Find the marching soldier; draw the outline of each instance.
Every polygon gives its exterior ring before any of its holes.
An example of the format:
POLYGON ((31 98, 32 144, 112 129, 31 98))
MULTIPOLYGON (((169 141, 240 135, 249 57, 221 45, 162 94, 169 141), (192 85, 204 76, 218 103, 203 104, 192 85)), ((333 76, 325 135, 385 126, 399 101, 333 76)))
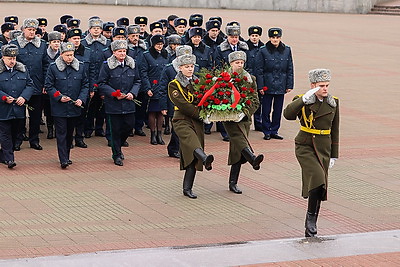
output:
POLYGON ((295 153, 302 170, 302 196, 308 199, 308 205, 305 223, 305 237, 311 237, 317 235, 317 220, 320 208, 321 201, 327 201, 328 169, 332 167, 338 157, 339 137, 339 99, 328 93, 328 88, 330 84, 331 76, 329 69, 314 69, 309 72, 309 79, 311 83, 311 90, 307 91, 304 95, 297 95, 293 100, 284 110, 284 117, 289 120, 300 120, 301 127, 295 139, 295 153))
POLYGON ((18 47, 13 44, 7 44, 1 47, 2 57, 0 60, 0 95, 1 99, 0 104, 0 143, 1 147, 0 152, 0 162, 6 164, 9 169, 14 168, 16 165, 14 158, 14 149, 17 135, 23 131, 25 124, 25 108, 24 104, 29 100, 35 89, 32 79, 30 77, 26 67, 21 63, 16 61, 16 57, 18 54, 18 47))
POLYGON ((180 169, 185 171, 183 183, 183 194, 192 199, 197 198, 197 195, 193 193, 192 189, 196 173, 196 170, 202 171, 204 166, 206 170, 211 170, 214 159, 213 155, 207 155, 204 151, 204 141, 203 122, 199 116, 199 109, 197 106, 197 98, 194 97, 194 89, 191 80, 198 79, 193 75, 194 71, 194 66, 196 59, 194 55, 183 55, 175 59, 179 71, 174 80, 169 83, 168 90, 168 95, 175 106, 175 111, 173 119, 173 126, 180 141, 180 169))
POLYGON ((77 119, 81 114, 81 106, 84 105, 88 95, 88 80, 85 69, 84 63, 80 62, 74 57, 75 47, 71 42, 61 43, 60 52, 60 56, 49 67, 46 77, 45 87, 51 102, 51 109, 55 124, 58 155, 61 167, 63 170, 73 163, 70 159, 70 152, 73 139, 73 133, 77 119))

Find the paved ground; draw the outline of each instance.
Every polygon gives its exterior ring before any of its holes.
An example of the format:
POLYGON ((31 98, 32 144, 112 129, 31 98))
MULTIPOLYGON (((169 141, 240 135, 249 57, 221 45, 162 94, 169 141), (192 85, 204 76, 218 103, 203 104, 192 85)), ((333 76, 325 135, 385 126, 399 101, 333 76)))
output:
MULTIPOLYGON (((200 197, 195 201, 181 195, 182 172, 178 171, 178 160, 166 157, 166 146, 151 146, 147 137, 134 137, 129 139, 130 147, 124 150, 126 166, 118 167, 111 162, 111 152, 102 138, 94 137, 87 140, 89 148, 72 150, 73 165, 66 170, 61 170, 57 161, 55 141, 42 138, 43 151, 33 151, 25 142, 22 150, 16 153, 17 167, 12 171, 0 165, 0 259, 9 259, 56 255, 67 255, 102 251, 202 245, 295 238, 302 238, 306 203, 300 196, 300 169, 294 155, 293 139, 299 129, 296 122, 283 121, 280 133, 286 138, 282 141, 263 141, 261 133, 252 131, 249 136, 256 151, 265 154, 266 160, 258 173, 248 166, 244 166, 239 183, 244 195, 235 195, 226 190, 229 169, 226 164, 228 144, 221 141, 219 134, 214 133, 206 138, 206 151, 215 155, 216 161, 213 171, 200 173, 195 182, 194 190, 200 197)), ((68 13, 84 20, 95 14, 109 21, 126 15, 132 19, 137 15, 147 14, 151 21, 175 13, 186 17, 195 12, 204 13, 206 18, 213 15, 221 15, 225 22, 236 19, 246 28, 251 25, 260 25, 264 27, 281 26, 284 30, 283 41, 292 46, 296 79, 295 92, 287 96, 286 103, 297 93, 303 93, 308 89, 307 72, 310 68, 325 67, 332 69, 331 92, 341 99, 341 137, 340 158, 330 173, 329 202, 323 203, 319 224, 319 233, 321 237, 400 229, 400 107, 399 74, 400 37, 398 29, 399 18, 390 16, 241 11, 231 10, 206 10, 75 5, 1 3, 0 18, 13 13, 21 18, 47 16, 52 26, 61 15, 68 13)), ((352 263, 367 266, 373 260, 398 263, 399 253, 332 259, 323 254, 287 265, 348 265, 352 263)), ((250 259, 246 264, 258 263, 250 259)))

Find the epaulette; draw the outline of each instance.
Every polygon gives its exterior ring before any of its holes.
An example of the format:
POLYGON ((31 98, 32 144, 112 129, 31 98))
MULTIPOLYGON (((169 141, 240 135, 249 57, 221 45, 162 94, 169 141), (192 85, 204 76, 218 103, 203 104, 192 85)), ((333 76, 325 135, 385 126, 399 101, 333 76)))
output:
POLYGON ((332 96, 334 99, 339 100, 339 98, 335 96, 332 96))

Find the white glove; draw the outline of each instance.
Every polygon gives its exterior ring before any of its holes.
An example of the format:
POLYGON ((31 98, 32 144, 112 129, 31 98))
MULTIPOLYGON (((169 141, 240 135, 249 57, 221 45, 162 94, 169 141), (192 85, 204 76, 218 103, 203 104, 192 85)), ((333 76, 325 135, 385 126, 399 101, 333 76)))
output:
POLYGON ((305 93, 302 97, 302 99, 304 103, 305 105, 306 103, 306 105, 315 103, 316 99, 315 92, 317 92, 320 88, 321 87, 317 87, 312 89, 311 89, 305 93))
POLYGON ((210 115, 207 115, 205 119, 202 121, 206 124, 211 124, 211 121, 209 119, 210 115))
POLYGON ((337 159, 338 158, 330 158, 329 167, 330 168, 332 168, 334 166, 335 162, 337 159))
POLYGON ((238 119, 233 122, 240 122, 246 115, 242 112, 241 112, 238 117, 238 119))

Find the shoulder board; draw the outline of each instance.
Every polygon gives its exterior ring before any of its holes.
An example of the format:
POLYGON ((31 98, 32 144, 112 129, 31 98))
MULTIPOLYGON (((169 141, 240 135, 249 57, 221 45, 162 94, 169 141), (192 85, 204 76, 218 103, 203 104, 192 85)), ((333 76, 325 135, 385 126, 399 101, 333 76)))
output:
POLYGON ((335 96, 331 96, 335 99, 338 100, 339 98, 335 96))
POLYGON ((297 97, 301 97, 305 94, 300 94, 298 95, 297 96, 297 97))

